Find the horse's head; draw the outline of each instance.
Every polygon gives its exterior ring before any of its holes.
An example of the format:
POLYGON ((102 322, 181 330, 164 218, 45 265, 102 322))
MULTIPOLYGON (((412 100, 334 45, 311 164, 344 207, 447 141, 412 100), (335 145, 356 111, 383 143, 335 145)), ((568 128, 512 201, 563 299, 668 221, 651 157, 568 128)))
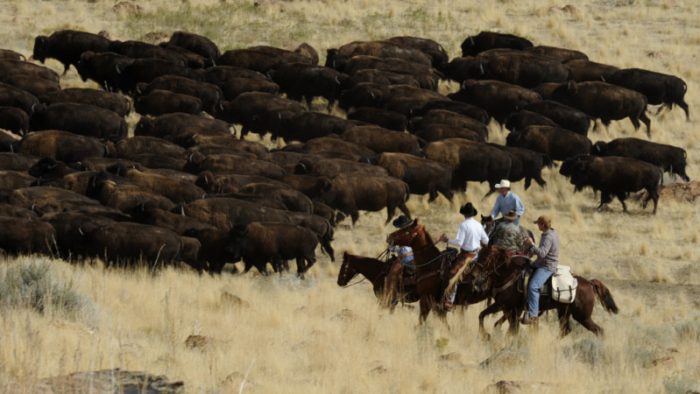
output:
POLYGON ((474 293, 475 292, 481 293, 489 291, 493 286, 496 278, 503 274, 502 269, 509 261, 509 257, 504 249, 492 246, 481 248, 478 256, 477 261, 473 262, 468 274, 473 278, 472 283, 474 293))
POLYGON ((415 241, 420 238, 425 239, 425 226, 418 224, 418 219, 415 219, 411 224, 405 227, 393 232, 387 236, 386 242, 391 245, 404 246, 412 246, 415 241))
POLYGON ((338 275, 337 284, 340 286, 346 286, 358 273, 352 266, 351 261, 353 256, 344 251, 342 264, 338 275))

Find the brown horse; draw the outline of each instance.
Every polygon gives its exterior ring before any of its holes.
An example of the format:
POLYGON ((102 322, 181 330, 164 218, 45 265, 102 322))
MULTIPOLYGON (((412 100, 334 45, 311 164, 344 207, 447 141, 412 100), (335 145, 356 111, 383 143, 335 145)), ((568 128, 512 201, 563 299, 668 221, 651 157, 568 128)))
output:
MULTIPOLYGON (((381 300, 385 297, 384 290, 386 277, 393 261, 386 262, 375 258, 352 255, 345 251, 338 276, 337 283, 339 286, 344 287, 356 276, 360 274, 372 283, 374 293, 377 298, 381 300)), ((414 290, 411 286, 406 286, 397 297, 403 302, 412 303, 418 300, 414 290)), ((408 282, 404 276, 404 283, 408 282)), ((394 306, 394 301, 389 303, 394 306)))
MULTIPOLYGON (((518 318, 525 308, 526 294, 525 286, 519 279, 525 270, 529 268, 529 260, 525 258, 510 258, 503 249, 495 247, 488 247, 481 250, 477 263, 472 266, 470 274, 474 277, 473 284, 474 290, 478 292, 491 292, 495 302, 479 314, 480 331, 485 332, 482 321, 487 315, 500 311, 504 311, 510 320, 518 318)), ((597 335, 602 335, 603 329, 591 319, 592 312, 596 296, 605 310, 611 313, 618 313, 618 308, 610 292, 604 284, 596 279, 588 280, 579 276, 574 277, 579 281, 574 302, 570 304, 554 301, 551 297, 544 295, 540 298, 540 314, 548 310, 557 309, 562 336, 567 335, 571 330, 570 320, 571 316, 586 328, 597 335)))
POLYGON ((447 312, 442 308, 438 307, 442 302, 449 275, 450 263, 455 257, 454 251, 440 252, 423 225, 419 225, 417 218, 411 225, 391 233, 387 238, 387 242, 391 245, 409 246, 413 248, 414 259, 416 267, 416 285, 415 290, 419 300, 420 309, 419 322, 424 323, 433 308, 440 318, 444 320, 447 312))

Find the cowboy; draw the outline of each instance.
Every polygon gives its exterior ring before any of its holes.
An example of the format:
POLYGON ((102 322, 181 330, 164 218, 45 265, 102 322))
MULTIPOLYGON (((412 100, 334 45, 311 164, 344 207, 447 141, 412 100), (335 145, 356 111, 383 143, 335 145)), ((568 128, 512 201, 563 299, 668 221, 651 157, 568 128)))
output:
MULTIPOLYGON (((396 285, 405 267, 412 271, 415 271, 414 257, 412 248, 409 246, 391 245, 388 250, 397 256, 390 268, 385 280, 385 287, 388 300, 391 301, 396 290, 396 285)), ((393 226, 400 230, 409 226, 414 222, 404 214, 392 222, 393 226)))
POLYGON ((519 197, 514 193, 510 191, 511 186, 509 180, 504 179, 495 185, 499 193, 491 212, 492 219, 495 219, 499 214, 504 215, 508 214, 511 211, 515 211, 517 216, 516 220, 513 222, 517 225, 519 225, 519 221, 525 211, 524 205, 519 197))
MULTIPOLYGON (((469 202, 460 208, 459 212, 463 215, 465 220, 461 223, 457 232, 455 239, 449 241, 445 233, 441 235, 437 242, 445 242, 459 247, 459 252, 450 272, 450 277, 454 276, 463 266, 468 258, 475 259, 481 247, 488 245, 489 239, 482 225, 477 221, 474 218, 478 213, 471 203, 469 202)), ((448 300, 444 301, 444 306, 447 310, 451 309, 456 293, 456 285, 448 300)))
POLYGON ((490 244, 504 249, 511 255, 525 252, 527 248, 526 246, 526 242, 529 238, 529 236, 523 228, 515 223, 518 217, 516 211, 512 210, 507 214, 502 216, 502 220, 495 228, 491 234, 490 240, 490 244))
POLYGON ((536 322, 539 315, 539 304, 540 290, 543 284, 557 271, 560 242, 557 232, 551 227, 552 221, 549 216, 542 215, 534 222, 542 233, 539 246, 534 246, 534 241, 530 237, 525 241, 529 248, 530 255, 536 255, 537 259, 530 265, 535 269, 529 281, 528 288, 528 311, 522 320, 522 324, 532 324, 536 322))

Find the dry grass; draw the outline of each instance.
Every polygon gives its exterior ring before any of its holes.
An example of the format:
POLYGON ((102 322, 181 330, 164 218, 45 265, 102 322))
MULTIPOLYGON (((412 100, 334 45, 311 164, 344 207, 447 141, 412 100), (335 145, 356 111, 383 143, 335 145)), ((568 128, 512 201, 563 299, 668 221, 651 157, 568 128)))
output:
MULTIPOLYGON (((555 170, 546 172, 547 189, 514 187, 527 206, 528 221, 541 213, 551 213, 563 240, 562 261, 581 274, 605 281, 622 310, 618 316, 608 316, 597 306, 593 318, 606 329, 605 339, 597 339, 577 326, 571 336, 559 340, 553 315, 536 331, 526 327, 516 339, 497 332, 489 343, 479 340, 477 326, 478 305, 448 318, 450 329, 432 319, 427 327, 417 328, 417 312, 404 307, 391 314, 379 308, 367 285, 341 289, 334 284, 338 268, 323 257, 304 282, 290 276, 263 278, 253 275, 211 277, 170 269, 153 276, 145 272, 105 270, 99 266, 76 267, 51 260, 52 274, 72 283, 74 290, 93 301, 95 312, 76 319, 54 310, 42 314, 20 307, 0 309, 0 392, 26 392, 37 379, 78 371, 115 368, 143 370, 185 381, 188 392, 449 392, 480 391, 500 379, 543 383, 538 392, 683 392, 700 389, 700 269, 699 215, 696 202, 662 200, 656 217, 630 200, 630 214, 623 214, 618 203, 611 204, 611 211, 597 212, 592 192, 577 193, 555 170), (208 337, 208 345, 198 350, 184 344, 191 333, 208 337)), ((635 66, 677 74, 688 82, 691 112, 700 107, 700 72, 696 64, 700 40, 700 8, 693 1, 593 1, 566 7, 566 3, 530 1, 485 3, 473 1, 310 1, 227 1, 133 2, 139 6, 114 11, 114 1, 17 1, 0 1, 0 28, 4 46, 30 54, 34 35, 68 27, 94 31, 107 30, 113 39, 151 39, 181 28, 209 35, 224 49, 265 43, 290 48, 306 40, 324 55, 325 49, 354 40, 409 34, 436 38, 454 57, 464 36, 486 29, 516 32, 540 43, 582 49, 594 60, 624 67, 635 66)), ((442 199, 431 205, 414 196, 408 204, 433 234, 453 231, 460 219, 455 207, 469 199, 486 212, 494 200, 481 201, 486 187, 472 184, 466 195, 457 196, 452 204, 442 199)), ((697 120, 687 123, 679 109, 653 119, 653 140, 686 147, 691 178, 699 177, 700 149, 697 120)), ((363 215, 355 230, 343 224, 337 232, 336 250, 375 256, 381 249, 386 231, 383 212, 363 215)), ((624 120, 590 136, 593 140, 643 134, 624 120)), ((82 85, 73 69, 62 82, 65 86, 82 85)), ((492 124, 493 141, 503 142, 505 133, 492 124)), ((42 259, 29 257, 1 264, 23 264, 42 259)), ((57 62, 47 63, 59 71, 57 62)))

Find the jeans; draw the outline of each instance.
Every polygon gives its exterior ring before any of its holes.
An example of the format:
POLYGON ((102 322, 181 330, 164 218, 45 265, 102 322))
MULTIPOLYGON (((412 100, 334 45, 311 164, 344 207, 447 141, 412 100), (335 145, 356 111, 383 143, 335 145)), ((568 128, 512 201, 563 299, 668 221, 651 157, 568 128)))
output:
POLYGON ((540 289, 545 282, 554 274, 554 273, 543 267, 539 267, 533 272, 528 285, 528 313, 530 317, 537 317, 539 314, 539 305, 540 289))

